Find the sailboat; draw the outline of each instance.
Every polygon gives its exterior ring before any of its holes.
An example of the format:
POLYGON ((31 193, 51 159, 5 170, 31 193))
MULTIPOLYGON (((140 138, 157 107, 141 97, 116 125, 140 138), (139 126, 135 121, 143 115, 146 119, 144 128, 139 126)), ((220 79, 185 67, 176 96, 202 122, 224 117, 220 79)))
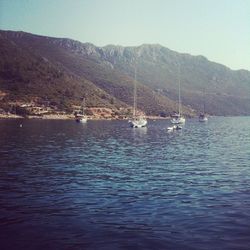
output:
POLYGON ((135 128, 139 128, 146 127, 147 123, 147 119, 146 118, 142 116, 137 114, 137 88, 136 71, 136 67, 135 69, 134 86, 134 98, 133 113, 133 117, 130 121, 131 127, 135 128))
POLYGON ((178 72, 178 83, 179 87, 178 102, 178 113, 177 113, 173 115, 170 116, 172 117, 171 122, 173 124, 184 124, 185 122, 185 117, 181 115, 181 102, 180 87, 180 67, 179 65, 178 72))
POLYGON ((204 122, 208 121, 208 117, 204 114, 206 113, 201 113, 199 116, 199 122, 204 122))
POLYGON ((87 118, 85 114, 85 98, 83 98, 83 101, 81 107, 82 108, 81 112, 76 114, 75 116, 76 120, 76 122, 85 123, 87 122, 87 118))
POLYGON ((204 100, 203 107, 203 111, 204 112, 200 113, 199 118, 199 122, 204 122, 208 121, 208 118, 205 113, 205 98, 204 97, 205 95, 203 91, 203 102, 204 100))

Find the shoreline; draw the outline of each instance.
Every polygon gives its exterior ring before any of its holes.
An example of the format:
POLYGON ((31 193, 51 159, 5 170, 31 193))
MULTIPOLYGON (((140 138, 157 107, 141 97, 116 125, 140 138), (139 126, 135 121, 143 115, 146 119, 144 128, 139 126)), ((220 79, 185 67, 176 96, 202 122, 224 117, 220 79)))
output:
MULTIPOLYGON (((25 116, 20 116, 12 114, 0 114, 0 119, 32 119, 51 120, 75 120, 75 119, 74 115, 69 115, 71 114, 65 115, 59 115, 55 114, 51 115, 35 116, 29 116, 23 117, 25 116)), ((92 116, 94 117, 87 117, 88 120, 128 120, 131 118, 118 119, 120 118, 106 117, 107 118, 101 117, 96 117, 92 116)), ((153 120, 166 120, 171 118, 169 117, 149 116, 148 116, 146 116, 146 119, 153 120)))

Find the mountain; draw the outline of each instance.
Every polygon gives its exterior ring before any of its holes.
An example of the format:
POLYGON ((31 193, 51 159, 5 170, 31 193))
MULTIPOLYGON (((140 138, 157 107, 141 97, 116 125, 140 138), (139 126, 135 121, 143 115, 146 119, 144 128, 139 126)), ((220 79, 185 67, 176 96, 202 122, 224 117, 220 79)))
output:
POLYGON ((104 47, 98 47, 89 43, 84 43, 64 38, 55 38, 35 35, 23 32, 0 31, 0 97, 5 104, 14 100, 49 100, 59 109, 71 112, 73 105, 79 105, 84 96, 88 107, 107 107, 118 110, 122 108, 130 109, 133 102, 134 70, 136 64, 138 87, 138 107, 148 115, 168 115, 177 111, 178 85, 178 78, 180 76, 182 101, 184 106, 183 110, 186 115, 191 116, 202 109, 204 100, 207 112, 212 115, 250 115, 250 72, 244 70, 234 71, 222 65, 208 61, 205 57, 177 53, 159 45, 142 45, 138 47, 126 47, 109 45, 104 47), (177 73, 180 67, 180 74, 177 73))
MULTIPOLYGON (((80 105, 82 97, 86 97, 86 103, 87 107, 107 107, 115 109, 127 108, 131 110, 131 106, 133 103, 133 94, 134 78, 113 69, 106 62, 101 63, 92 56, 88 56, 92 48, 96 49, 92 44, 83 45, 78 42, 67 39, 60 39, 38 36, 22 32, 8 32, 2 31, 0 34, 1 44, 0 53, 0 64, 1 68, 0 75, 0 90, 5 94, 1 104, 16 100, 21 101, 37 101, 41 102, 48 101, 54 104, 58 109, 70 111, 71 105, 80 105), (78 47, 74 47, 76 43, 87 49, 86 55, 72 51, 73 48, 77 51, 78 47)), ((176 103, 165 96, 156 93, 148 87, 138 82, 138 107, 149 115, 156 114, 168 114, 177 109, 176 103)), ((190 109, 184 109, 188 115, 193 113, 190 109)))
POLYGON ((138 72, 138 80, 146 85, 172 99, 177 100, 178 77, 180 77, 181 84, 182 100, 185 105, 189 106, 198 111, 202 111, 204 100, 206 107, 206 111, 211 114, 218 115, 243 115, 250 114, 250 72, 245 70, 234 71, 223 65, 209 61, 204 56, 193 56, 186 54, 181 54, 170 50, 159 45, 143 45, 136 48, 125 48, 112 46, 108 46, 103 48, 105 59, 114 65, 115 68, 130 75, 133 65, 127 63, 135 58, 131 57, 136 53, 137 57, 138 72), (180 76, 178 71, 180 68, 180 76))

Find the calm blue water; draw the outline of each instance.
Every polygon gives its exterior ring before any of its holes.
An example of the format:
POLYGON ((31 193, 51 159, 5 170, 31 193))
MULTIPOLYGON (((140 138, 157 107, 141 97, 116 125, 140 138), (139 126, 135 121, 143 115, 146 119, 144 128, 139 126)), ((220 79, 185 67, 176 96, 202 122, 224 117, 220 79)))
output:
POLYGON ((72 121, 25 120, 0 120, 0 235, 1 249, 127 249, 250 249, 250 117, 238 117, 236 118, 211 118, 207 124, 200 123, 195 119, 188 120, 183 130, 170 133, 166 131, 169 120, 149 121, 147 129, 131 129, 126 121, 90 121, 86 124, 79 124, 72 121), (18 127, 21 122, 24 127, 18 127))

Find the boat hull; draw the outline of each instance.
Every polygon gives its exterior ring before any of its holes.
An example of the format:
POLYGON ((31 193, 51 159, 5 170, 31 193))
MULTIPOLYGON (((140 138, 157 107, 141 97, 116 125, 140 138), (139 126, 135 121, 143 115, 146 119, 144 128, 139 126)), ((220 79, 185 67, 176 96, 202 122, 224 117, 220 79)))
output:
POLYGON ((200 115, 199 118, 199 122, 204 122, 208 121, 208 120, 207 116, 203 115, 200 115))
POLYGON ((176 118, 172 118, 171 121, 172 124, 184 124, 185 122, 185 118, 183 117, 180 117, 176 118))
POLYGON ((83 117, 79 118, 76 118, 76 122, 81 123, 86 123, 87 122, 87 118, 83 117))
POLYGON ((208 118, 206 117, 204 118, 199 118, 199 122, 207 122, 208 120, 208 118))
POLYGON ((135 119, 130 122, 131 126, 131 127, 136 128, 140 128, 148 126, 147 125, 147 120, 145 119, 135 119))
POLYGON ((174 125, 172 126, 167 128, 168 131, 170 132, 176 130, 180 130, 183 128, 179 125, 174 125))

